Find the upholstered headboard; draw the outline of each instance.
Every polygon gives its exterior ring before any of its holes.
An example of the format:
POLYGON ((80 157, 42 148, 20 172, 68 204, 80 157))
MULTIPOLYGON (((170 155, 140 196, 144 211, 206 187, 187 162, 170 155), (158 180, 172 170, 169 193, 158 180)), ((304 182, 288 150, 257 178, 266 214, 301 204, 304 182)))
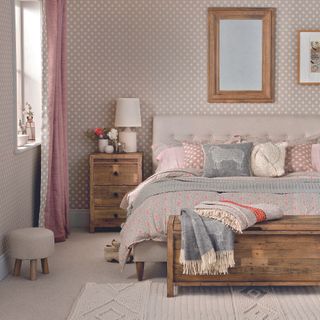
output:
MULTIPOLYGON (((265 136, 276 139, 280 138, 286 140, 296 139, 310 136, 320 133, 320 116, 297 116, 275 115, 260 115, 262 116, 244 115, 226 116, 222 115, 214 116, 202 116, 161 115, 153 117, 153 144, 166 143, 170 142, 174 138, 181 140, 186 139, 190 140, 194 137, 226 136, 241 135, 248 135, 261 137, 265 136)), ((156 168, 156 161, 153 156, 153 164, 156 168)))

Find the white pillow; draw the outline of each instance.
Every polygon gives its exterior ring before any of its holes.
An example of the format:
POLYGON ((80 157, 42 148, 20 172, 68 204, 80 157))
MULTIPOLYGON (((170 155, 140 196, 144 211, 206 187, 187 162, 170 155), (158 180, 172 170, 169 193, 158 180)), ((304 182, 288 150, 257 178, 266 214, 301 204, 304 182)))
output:
POLYGON ((286 148, 288 144, 287 142, 276 143, 268 142, 267 143, 257 144, 253 149, 251 155, 251 167, 253 175, 263 177, 276 177, 281 176, 285 174, 284 168, 285 164, 286 148))

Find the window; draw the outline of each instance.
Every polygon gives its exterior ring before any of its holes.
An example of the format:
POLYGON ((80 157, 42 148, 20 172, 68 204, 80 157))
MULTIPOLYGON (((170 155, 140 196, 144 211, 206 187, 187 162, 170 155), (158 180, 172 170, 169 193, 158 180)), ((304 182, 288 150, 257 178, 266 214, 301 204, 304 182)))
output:
POLYGON ((42 65, 41 42, 41 2, 34 0, 16 0, 15 5, 16 64, 16 84, 17 134, 18 132, 17 143, 18 149, 24 149, 35 144, 40 142, 41 138, 41 125, 42 87, 42 65))

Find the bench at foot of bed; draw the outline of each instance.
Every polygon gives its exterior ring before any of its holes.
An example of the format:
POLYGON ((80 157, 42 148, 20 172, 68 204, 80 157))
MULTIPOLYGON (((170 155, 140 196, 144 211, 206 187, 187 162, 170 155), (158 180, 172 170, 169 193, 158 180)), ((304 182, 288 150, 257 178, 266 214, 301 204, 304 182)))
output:
POLYGON ((179 216, 170 216, 168 224, 168 233, 167 252, 168 256, 167 271, 167 297, 174 297, 174 286, 298 286, 311 286, 320 285, 320 216, 285 216, 282 220, 268 221, 257 224, 240 234, 236 234, 234 251, 236 267, 230 269, 228 275, 184 275, 179 261, 181 245, 181 225, 179 216))

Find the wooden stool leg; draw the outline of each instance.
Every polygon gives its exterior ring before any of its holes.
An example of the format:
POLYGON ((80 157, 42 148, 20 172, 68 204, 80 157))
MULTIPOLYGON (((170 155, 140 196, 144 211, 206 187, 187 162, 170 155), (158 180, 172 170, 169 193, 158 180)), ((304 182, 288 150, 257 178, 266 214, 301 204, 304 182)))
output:
POLYGON ((20 276, 21 267, 22 261, 21 259, 15 259, 14 269, 13 274, 15 276, 20 276))
POLYGON ((45 274, 49 274, 48 258, 42 258, 41 261, 42 273, 45 274))
POLYGON ((30 280, 36 280, 37 276, 37 261, 36 259, 32 259, 31 261, 30 259, 30 280))
POLYGON ((144 266, 144 262, 137 262, 135 263, 136 265, 136 271, 137 273, 138 281, 142 281, 143 280, 144 266))

